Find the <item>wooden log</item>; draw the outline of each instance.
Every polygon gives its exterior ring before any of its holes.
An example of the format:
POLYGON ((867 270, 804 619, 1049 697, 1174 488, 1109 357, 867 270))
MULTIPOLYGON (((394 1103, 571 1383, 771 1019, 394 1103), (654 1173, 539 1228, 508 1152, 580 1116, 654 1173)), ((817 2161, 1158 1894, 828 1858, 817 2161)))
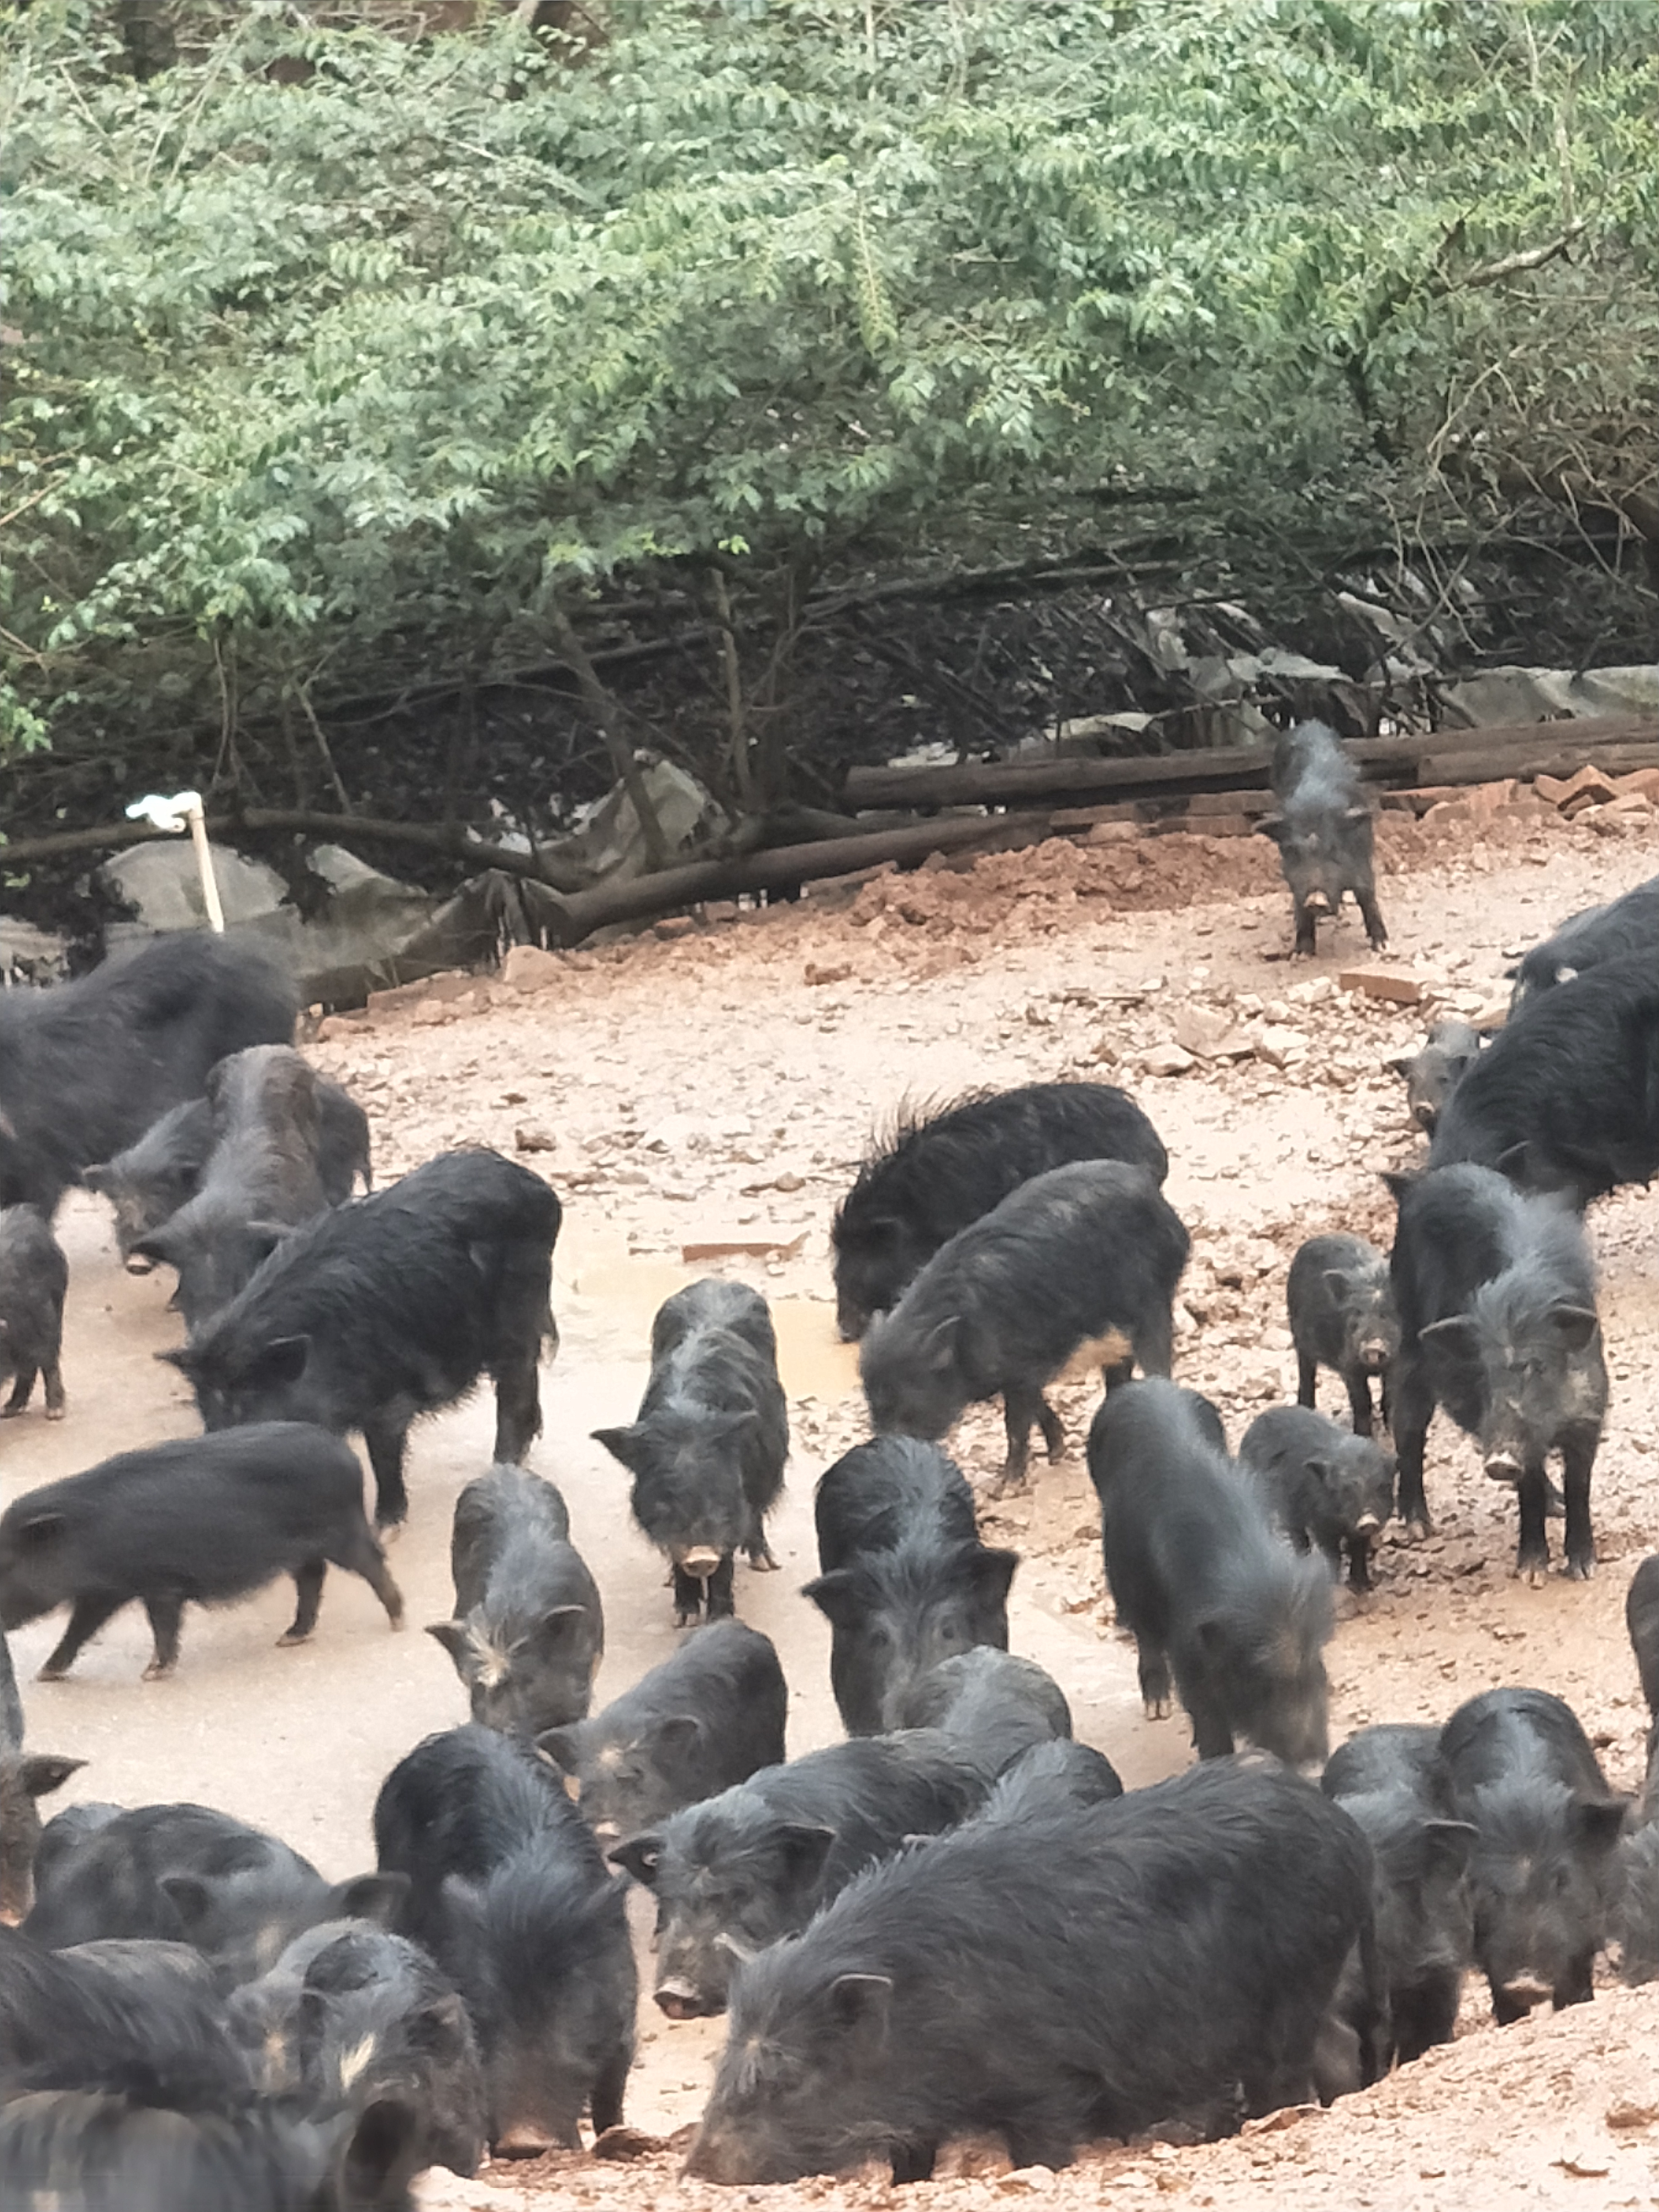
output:
POLYGON ((1012 849, 1040 842, 1051 833, 1047 811, 986 816, 757 852, 738 860, 696 863, 616 884, 602 884, 561 900, 558 917, 562 942, 573 945, 602 927, 650 919, 696 904, 758 891, 794 890, 806 882, 847 875, 884 863, 914 866, 935 852, 958 854, 1012 849))
MULTIPOLYGON (((1044 759, 908 768, 855 767, 848 772, 843 795, 849 808, 1015 804, 1051 798, 1080 802, 1158 796, 1176 797, 1259 787, 1268 778, 1273 755, 1268 748, 1245 746, 1122 758, 1071 756, 1044 759)), ((1659 742, 1659 716, 1577 718, 1568 723, 1505 725, 1350 743, 1344 749, 1369 781, 1425 781, 1419 763, 1478 752, 1504 764, 1484 767, 1474 781, 1519 772, 1514 758, 1568 747, 1578 761, 1599 758, 1608 745, 1659 742)))

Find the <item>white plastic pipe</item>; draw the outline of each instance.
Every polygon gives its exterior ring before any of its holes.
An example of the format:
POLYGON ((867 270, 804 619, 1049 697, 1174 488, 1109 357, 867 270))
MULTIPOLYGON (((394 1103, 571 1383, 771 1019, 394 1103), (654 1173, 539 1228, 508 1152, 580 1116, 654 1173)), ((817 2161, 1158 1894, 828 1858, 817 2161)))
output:
POLYGON ((129 819, 147 819, 160 830, 175 834, 188 826, 191 837, 209 922, 215 932, 223 933, 225 921, 210 848, 200 793, 189 790, 169 798, 150 793, 128 805, 125 811, 129 819))

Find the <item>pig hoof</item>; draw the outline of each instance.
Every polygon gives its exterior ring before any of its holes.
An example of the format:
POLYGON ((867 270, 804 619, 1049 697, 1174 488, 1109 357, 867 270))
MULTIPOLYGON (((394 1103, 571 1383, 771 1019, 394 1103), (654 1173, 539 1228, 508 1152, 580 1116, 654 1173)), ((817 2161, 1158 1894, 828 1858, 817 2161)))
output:
POLYGON ((1518 1577, 1523 1580, 1528 1588, 1541 1589, 1547 1585, 1547 1564, 1536 1560, 1520 1562, 1516 1571, 1518 1577))
POLYGON ((45 1418, 50 1421, 61 1421, 65 1418, 66 1407, 63 1405, 46 1407, 45 1418))
POLYGON ((310 1641, 309 1632, 297 1630, 291 1628, 276 1639, 276 1649, 293 1648, 310 1641))
POLYGON ((46 1683, 60 1682, 67 1679, 67 1667, 47 1664, 42 1666, 34 1678, 38 1682, 46 1683))
POLYGON ((0 1407, 0 1419, 8 1419, 16 1418, 25 1411, 24 1405, 9 1403, 0 1407))
POLYGON ((1564 1570, 1566 1578, 1577 1581, 1587 1581, 1592 1577, 1595 1564, 1595 1559, 1591 1557, 1587 1559, 1572 1559, 1568 1560, 1564 1570))
POLYGON ((769 1550, 757 1553, 751 1553, 749 1556, 750 1567, 757 1571, 769 1572, 779 1571, 779 1563, 769 1550))
POLYGON ((1148 1722, 1165 1720, 1170 1717, 1170 1706, 1168 1699, 1148 1699, 1144 1702, 1144 1716, 1148 1722))
POLYGON ((174 1673, 176 1662, 152 1660, 143 1670, 141 1680, 146 1682, 153 1682, 167 1679, 174 1673))
POLYGON ((1425 1516, 1408 1518, 1404 1524, 1404 1537, 1407 1543, 1414 1544, 1425 1540, 1432 1532, 1431 1524, 1425 1516))

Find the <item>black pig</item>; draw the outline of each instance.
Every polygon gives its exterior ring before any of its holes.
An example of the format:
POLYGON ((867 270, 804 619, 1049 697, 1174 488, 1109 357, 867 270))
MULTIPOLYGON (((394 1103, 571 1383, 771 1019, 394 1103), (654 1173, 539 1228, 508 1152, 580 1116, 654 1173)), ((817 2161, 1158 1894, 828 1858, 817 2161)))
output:
POLYGON ((382 1192, 318 1216, 280 1244, 241 1293, 182 1349, 165 1354, 192 1382, 204 1425, 211 1431, 258 1420, 305 1419, 336 1431, 362 1431, 377 1483, 377 1522, 398 1524, 408 1511, 403 1463, 412 1418, 455 1402, 488 1370, 496 1387, 495 1461, 517 1465, 540 1430, 538 1365, 544 1338, 557 1342, 549 1303, 552 1253, 562 1218, 558 1199, 538 1176, 482 1148, 441 1155, 382 1192))
POLYGON ((850 1449, 822 1476, 814 1501, 822 1574, 803 1589, 832 1625, 831 1681, 842 1723, 849 1735, 872 1735, 890 1723, 889 1704, 940 1661, 981 1644, 1006 1650, 1008 1594, 1018 1555, 979 1545, 970 1490, 959 1470, 938 1447, 912 1438, 884 1437, 850 1449))
POLYGON ((1354 1432, 1364 1437, 1373 1434, 1376 1419, 1371 1397, 1371 1381, 1378 1382, 1382 1422, 1389 1423, 1389 1376, 1399 1349, 1399 1324, 1386 1255, 1365 1240, 1340 1232, 1309 1238, 1293 1256, 1287 1280, 1287 1311, 1298 1365, 1298 1403, 1310 1408, 1316 1405, 1316 1374, 1321 1364, 1336 1370, 1347 1390, 1354 1432))
POLYGON ((687 2170, 694 2178, 737 2185, 784 2183, 885 2157, 897 2181, 927 2178, 942 2142, 966 2134, 1000 2134, 1016 2167, 1067 2165, 1083 2143, 1180 2120, 1211 2133, 1310 2096, 1320 2030, 1346 1959, 1370 1934, 1370 1864, 1365 1840, 1341 1809, 1269 1763, 1212 1764, 1120 1799, 1015 1822, 981 1820, 890 1861, 837 1898, 797 1942, 781 1943, 744 1967, 735 1986, 728 2039, 687 2170))
POLYGON ((874 1427, 931 1438, 941 1437, 970 1402, 1002 1395, 1008 1446, 1002 1484, 1024 1480, 1032 1425, 1040 1426, 1051 1461, 1064 1454, 1064 1431, 1043 1395, 1044 1386, 1078 1355, 1101 1361, 1108 1389, 1129 1377, 1137 1358, 1145 1373, 1167 1376, 1171 1366, 1174 1291, 1188 1253, 1188 1233, 1144 1169, 1097 1160, 1058 1168, 1024 1183, 991 1212, 945 1244, 909 1285, 894 1310, 871 1326, 860 1351, 860 1372, 874 1427))
POLYGON ((394 1630, 402 1625, 402 1600, 363 1514, 361 1469, 343 1442, 306 1424, 270 1423, 223 1436, 188 1438, 120 1454, 83 1473, 37 1488, 15 1502, 0 1518, 0 1628, 15 1629, 68 1603, 71 1618, 38 1679, 61 1680, 85 1644, 127 1602, 143 1602, 153 1629, 154 1655, 143 1679, 160 1680, 176 1667, 185 1603, 222 1604, 256 1590, 283 1573, 294 1577, 297 1597, 295 1618, 280 1644, 298 1644, 314 1629, 327 1565, 362 1576, 380 1600, 394 1630))
POLYGON ((1285 879, 1291 891, 1296 925, 1295 951, 1311 956, 1316 949, 1316 918, 1336 918, 1345 895, 1353 895, 1373 950, 1381 950, 1389 940, 1376 896, 1373 867, 1373 819, 1358 775, 1334 732, 1319 721, 1300 723, 1277 740, 1270 778, 1280 812, 1259 822, 1258 829, 1278 844, 1285 879))
POLYGON ((789 1441, 787 1401, 777 1373, 775 1337, 764 1298, 744 1285, 708 1278, 665 1300, 653 1324, 651 1373, 635 1424, 592 1432, 633 1477, 632 1507, 641 1529, 671 1561, 677 1624, 728 1616, 733 1613, 733 1553, 742 1547, 754 1568, 775 1569, 763 1524, 781 1489, 789 1441))
POLYGON ((1585 909, 1567 919, 1551 936, 1531 949, 1507 974, 1512 979, 1511 1016, 1542 995, 1607 960, 1642 952, 1650 959, 1659 949, 1659 876, 1638 885, 1609 903, 1585 909))
POLYGON ((292 985, 267 949, 245 937, 183 933, 156 939, 126 957, 108 960, 86 977, 40 991, 20 989, 0 992, 0 1204, 32 1203, 51 1219, 66 1188, 93 1163, 106 1161, 138 1139, 167 1109, 199 1094, 216 1061, 251 1044, 289 1042, 298 1005, 292 985))
POLYGON ((599 1594, 587 1567, 568 1540, 568 1515, 555 1486, 520 1468, 498 1465, 465 1486, 456 1502, 452 1545, 455 1601, 453 1618, 428 1631, 445 1648, 470 1693, 473 1720, 525 1737, 586 1716, 591 1701, 592 1680, 604 1650, 604 1621, 599 1594))
POLYGON ((1582 1227, 1558 1201, 1523 1196, 1492 1169, 1462 1164, 1389 1180, 1400 1207, 1391 1271, 1402 1334, 1394 1406, 1400 1472, 1399 1510, 1409 1534, 1427 1534, 1431 1525, 1423 1486, 1424 1446, 1437 1405, 1480 1443, 1488 1474, 1517 1488, 1520 1528, 1516 1571, 1540 1584, 1548 1566, 1547 1456, 1554 1449, 1562 1455, 1567 1574, 1583 1579, 1594 1571, 1595 1547, 1589 1506, 1590 1483, 1607 1395, 1592 1264, 1582 1227))
POLYGON ((915 1731, 834 1745, 762 1772, 714 1797, 674 1814, 659 1830, 629 1838, 609 1856, 655 1893, 657 1905, 657 2004, 672 2018, 684 2019, 724 2010, 735 1961, 805 1927, 815 1913, 867 1866, 900 1849, 907 1839, 952 1826, 978 1808, 988 1792, 990 1776, 941 1733, 915 1731))
POLYGON ((875 1314, 887 1311, 939 1248, 1033 1176, 1074 1161, 1109 1158, 1145 1168, 1158 1186, 1169 1170, 1165 1149, 1144 1111, 1120 1088, 1098 1083, 1055 1082, 973 1095, 918 1119, 903 1116, 862 1166, 833 1221, 831 1233, 839 1330, 846 1341, 860 1338, 875 1314))
POLYGON ((1058 1683, 1036 1662, 990 1645, 980 1645, 942 1661, 925 1674, 900 1687, 891 1701, 893 1728, 902 1729, 938 1729, 987 1772, 1000 1778, 1029 1750, 1051 1741, 1070 1741, 1073 1728, 1069 1705, 1058 1683))
POLYGON ((1626 1802, 1611 1794, 1589 1742, 1571 1709, 1551 1693, 1528 1689, 1497 1689, 1471 1698, 1451 1716, 1441 1735, 1455 1811, 1476 1831, 1470 1869, 1474 1905, 1474 1951, 1491 1991, 1494 2016, 1501 2026, 1516 2020, 1547 1996, 1557 2008, 1591 1999, 1594 1957, 1607 1936, 1626 1802))
POLYGON ((1450 1096, 1433 1135, 1430 1168, 1469 1161, 1498 1170, 1525 1190, 1562 1193, 1581 1211, 1590 1200, 1626 1183, 1649 1182, 1659 1169, 1659 962, 1648 950, 1607 960, 1569 982, 1544 993, 1494 1038, 1450 1096))
POLYGON ((1376 1540, 1393 1511, 1396 1462, 1369 1437, 1354 1436, 1330 1418, 1304 1406, 1272 1407, 1255 1419, 1241 1440, 1238 1460, 1261 1479, 1279 1524, 1301 1552, 1316 1545, 1337 1574, 1346 1554, 1350 1587, 1358 1591, 1371 1589, 1370 1559, 1376 1540))
POLYGON ((637 1986, 621 1883, 613 1880, 586 1824, 544 1765, 513 1740, 473 1724, 426 1739, 387 1776, 374 1809, 380 1864, 410 1877, 403 1931, 426 1948, 465 2000, 483 2059, 491 2145, 497 2156, 535 2156, 551 2148, 580 2148, 580 2118, 587 2108, 597 2133, 617 2124, 633 2052, 637 1986))
POLYGON ((1322 1789, 1348 1812, 1372 1844, 1373 1896, 1378 1966, 1386 1993, 1382 2042, 1376 2057, 1383 2071, 1396 2059, 1405 2064, 1453 2035, 1465 1972, 1474 1955, 1473 1903, 1467 1875, 1476 1831, 1451 1815, 1451 1778, 1441 1752, 1438 1729, 1388 1723, 1361 1730, 1334 1753, 1321 1778, 1322 1789))
POLYGON ((0 1419, 18 1415, 27 1408, 38 1374, 44 1378, 46 1418, 64 1419, 66 1401, 60 1368, 63 1310, 68 1283, 68 1264, 45 1216, 32 1206, 18 1205, 0 1209, 0 1383, 12 1382, 11 1393, 0 1410, 0 1419))
POLYGON ((767 1637, 734 1620, 709 1622, 593 1718, 549 1730, 538 1738, 538 1749, 576 1784, 577 1802, 598 1839, 605 1846, 657 1825, 679 1808, 714 1795, 784 1759, 788 1692, 775 1647, 767 1637))
POLYGON ((1394 1058, 1388 1065, 1406 1081, 1407 1109, 1417 1127, 1431 1136, 1448 1097, 1480 1054, 1482 1044, 1479 1033, 1465 1020, 1449 1019, 1435 1024, 1417 1054, 1394 1058))
POLYGON ((331 1885, 302 1857, 278 1839, 211 1809, 189 1804, 167 1804, 115 1810, 68 1851, 39 1866, 36 1899, 22 1932, 48 1948, 59 1949, 112 1939, 188 1942, 208 1959, 226 1990, 268 1972, 289 1942, 316 1923, 349 1917, 386 1922, 400 1907, 407 1883, 397 1876, 374 1873, 331 1885))
POLYGON ((37 1801, 56 1790, 87 1762, 52 1754, 27 1753, 24 1749, 24 1718, 9 1651, 3 1632, 0 1632, 0 1920, 18 1921, 27 1911, 33 1896, 33 1874, 42 1832, 37 1801))
POLYGON ((1271 1523, 1261 1499, 1218 1450, 1188 1394, 1155 1380, 1115 1393, 1097 1414, 1089 1441, 1089 1468, 1101 1502, 1106 1572, 1120 1623, 1136 1637, 1141 1689, 1148 1718, 1168 1713, 1172 1675, 1192 1724, 1194 1744, 1201 1759, 1231 1753, 1239 1735, 1294 1765, 1323 1759, 1327 1746, 1328 1686, 1322 1650, 1332 1631, 1332 1587, 1324 1564, 1291 1553, 1271 1523))

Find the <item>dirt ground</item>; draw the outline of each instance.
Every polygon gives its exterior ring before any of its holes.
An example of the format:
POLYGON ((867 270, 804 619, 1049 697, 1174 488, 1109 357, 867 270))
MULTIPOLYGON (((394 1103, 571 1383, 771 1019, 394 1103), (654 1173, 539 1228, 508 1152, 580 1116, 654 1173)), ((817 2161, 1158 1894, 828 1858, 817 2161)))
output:
MULTIPOLYGON (((651 1314, 666 1291, 711 1269, 750 1279, 775 1302, 791 1404, 794 1453, 773 1538, 782 1574, 738 1573, 738 1611, 776 1641, 792 1686, 791 1750, 834 1739, 825 1626, 797 1590, 813 1571, 811 1491, 821 1468, 864 1432, 852 1352, 834 1341, 826 1231, 869 1133, 904 1102, 1067 1074, 1124 1082, 1150 1111, 1172 1156, 1168 1193, 1194 1238, 1177 1316, 1177 1374, 1216 1399, 1235 1437, 1255 1412, 1295 1390, 1283 1281, 1295 1245, 1328 1227, 1388 1238, 1391 1209, 1376 1172, 1418 1153, 1389 1056, 1412 1049, 1437 1012, 1471 1012, 1501 996, 1504 961, 1569 911, 1653 873, 1659 826, 1628 817, 1613 830, 1510 808, 1478 826, 1384 821, 1380 839, 1390 955, 1372 961, 1352 921, 1323 934, 1317 960, 1291 963, 1287 904, 1261 841, 1115 837, 822 890, 799 903, 563 957, 514 957, 510 981, 453 981, 323 1027, 313 1054, 370 1113, 383 1180, 458 1142, 491 1143, 545 1172, 567 1205, 555 1293, 563 1346, 544 1377, 545 1431, 532 1462, 561 1484, 607 1607, 602 1702, 668 1652, 676 1640, 659 1562, 629 1521, 625 1477, 588 1435, 635 1406, 651 1314), (1415 979, 1424 1002, 1403 1006, 1339 988, 1351 966, 1415 979), (756 1248, 700 1260, 707 1244, 756 1248)), ((410 1456, 411 1518, 392 1559, 415 1626, 394 1638, 365 1587, 331 1577, 313 1642, 275 1650, 291 1601, 280 1588, 231 1611, 187 1617, 179 1675, 144 1686, 143 1617, 119 1618, 58 1686, 28 1680, 58 1632, 47 1621, 13 1638, 33 1745, 88 1760, 64 1797, 201 1800, 276 1830, 336 1877, 372 1863, 368 1815, 382 1775, 423 1733, 465 1717, 450 1662, 417 1626, 448 1613, 447 1539, 454 1495, 488 1461, 492 1412, 482 1398, 422 1427, 410 1456)), ((920 2212, 1021 2196, 1277 2207, 1659 2204, 1659 1998, 1607 1988, 1591 2008, 1498 2033, 1471 1993, 1459 2042, 1328 2114, 1281 2115, 1230 2144, 1109 2149, 1057 2177, 972 2145, 902 2197, 920 2212)), ((1513 1505, 1445 1424, 1431 1438, 1430 1496, 1439 1532, 1420 1547, 1385 1541, 1376 1595, 1344 1607, 1330 1658, 1334 1739, 1370 1720, 1437 1718, 1498 1683, 1547 1686, 1576 1705, 1620 1788, 1637 1784, 1645 1721, 1621 1620, 1630 1570, 1659 1540, 1654 1413, 1659 1356, 1659 1221, 1639 1190, 1593 1210, 1614 1397, 1594 1493, 1601 1571, 1589 1585, 1513 1582, 1513 1505)), ((1131 1648, 1111 1627, 1081 1443, 1097 1390, 1084 1380, 1057 1389, 1073 1450, 985 1516, 988 1538, 1020 1549, 1011 1638, 1063 1683, 1078 1726, 1134 1786, 1179 1770, 1190 1757, 1183 1722, 1142 1719, 1131 1648)), ((196 1425, 180 1379, 152 1355, 179 1337, 165 1279, 120 1273, 103 1208, 77 1197, 60 1223, 72 1265, 62 1427, 32 1413, 0 1431, 1 1495, 196 1425)), ((566 2157, 421 2184, 422 2204, 623 2208, 731 2197, 679 2180, 672 2136, 696 2117, 720 2039, 720 2022, 666 2023, 645 2000, 625 2157, 566 2157)), ((890 2204, 884 2177, 746 2192, 749 2203, 890 2204)), ((1000 1416, 982 1407, 963 1420, 953 1445, 971 1478, 987 1483, 1000 1459, 1000 1416)))

